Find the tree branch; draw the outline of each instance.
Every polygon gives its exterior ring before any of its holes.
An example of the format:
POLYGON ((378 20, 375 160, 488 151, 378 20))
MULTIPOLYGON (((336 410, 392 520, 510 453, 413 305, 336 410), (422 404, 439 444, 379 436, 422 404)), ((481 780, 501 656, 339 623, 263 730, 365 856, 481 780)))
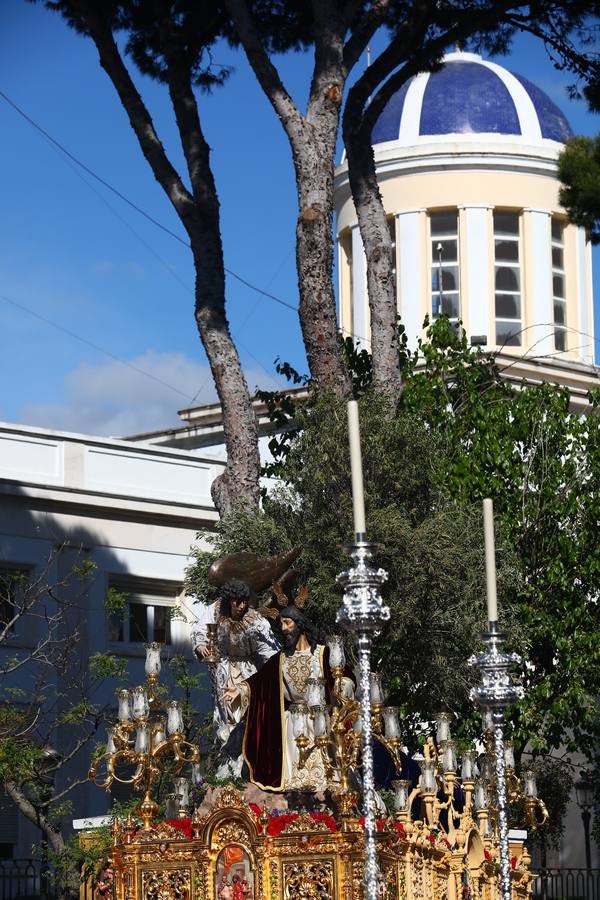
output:
POLYGON ((243 46, 251 66, 264 92, 281 121, 288 137, 292 131, 296 132, 304 128, 304 120, 291 97, 285 88, 278 72, 268 56, 255 24, 250 14, 246 0, 225 0, 226 7, 232 19, 239 38, 243 46))
POLYGON ((133 82, 120 54, 109 23, 98 11, 99 5, 78 0, 75 7, 82 18, 99 53, 100 64, 107 74, 114 86, 126 112, 143 154, 148 162, 156 179, 162 187, 185 224, 185 214, 192 202, 192 198, 176 170, 168 158, 165 150, 156 132, 152 118, 133 82))

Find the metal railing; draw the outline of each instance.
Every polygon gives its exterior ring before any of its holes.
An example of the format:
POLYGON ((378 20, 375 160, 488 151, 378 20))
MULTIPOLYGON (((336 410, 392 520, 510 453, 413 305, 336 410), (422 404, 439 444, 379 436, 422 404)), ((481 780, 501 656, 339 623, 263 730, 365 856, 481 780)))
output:
POLYGON ((579 868, 551 867, 537 870, 534 874, 538 875, 533 882, 533 895, 536 900, 600 900, 600 868, 594 868, 589 869, 579 868))
POLYGON ((0 859, 0 900, 38 900, 45 896, 46 900, 54 900, 56 893, 52 882, 41 877, 40 868, 40 860, 30 859, 0 859))

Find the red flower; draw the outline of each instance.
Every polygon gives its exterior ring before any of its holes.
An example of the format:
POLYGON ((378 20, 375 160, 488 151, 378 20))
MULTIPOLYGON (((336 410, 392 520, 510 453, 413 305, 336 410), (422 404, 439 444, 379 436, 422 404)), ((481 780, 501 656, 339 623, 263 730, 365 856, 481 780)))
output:
POLYGON ((512 857, 511 860, 511 865, 512 869, 516 869, 517 859, 516 857, 512 857))
POLYGON ((491 852, 490 854, 489 850, 485 849, 484 852, 484 858, 487 860, 491 860, 491 852))
POLYGON ((436 835, 430 833, 428 836, 428 838, 429 842, 433 845, 434 843, 435 845, 436 835))
POLYGON ((188 818, 182 819, 177 819, 167 820, 167 824, 168 824, 177 830, 182 832, 188 839, 192 839, 192 829, 191 818, 188 818))
POLYGON ((402 839, 406 838, 406 832, 403 824, 399 822, 394 822, 394 824, 399 835, 402 839))

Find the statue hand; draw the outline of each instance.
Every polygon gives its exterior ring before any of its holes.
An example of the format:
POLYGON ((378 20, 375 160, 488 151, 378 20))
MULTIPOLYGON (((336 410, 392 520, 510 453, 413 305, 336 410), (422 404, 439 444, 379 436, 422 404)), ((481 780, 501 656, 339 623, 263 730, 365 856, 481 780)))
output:
POLYGON ((238 698, 240 694, 240 690, 235 687, 230 687, 225 689, 223 696, 225 702, 230 703, 234 702, 238 698))

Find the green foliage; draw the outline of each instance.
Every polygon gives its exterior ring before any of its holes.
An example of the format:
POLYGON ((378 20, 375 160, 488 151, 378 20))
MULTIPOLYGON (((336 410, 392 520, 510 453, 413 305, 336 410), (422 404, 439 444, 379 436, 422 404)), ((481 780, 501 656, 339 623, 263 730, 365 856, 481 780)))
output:
POLYGON ((106 679, 115 679, 119 681, 125 680, 127 675, 127 660, 108 653, 98 652, 89 657, 89 669, 90 677, 95 681, 106 679))
POLYGON ((89 581, 95 574, 98 565, 92 560, 83 558, 80 562, 72 566, 71 571, 72 575, 78 578, 82 582, 89 581))
POLYGON ((0 781, 17 781, 31 778, 42 763, 43 758, 41 750, 30 742, 11 736, 0 739, 0 781))
POLYGON ((565 829, 565 818, 567 807, 571 797, 574 782, 571 765, 565 761, 547 756, 536 758, 532 767, 535 772, 539 796, 543 799, 549 814, 547 822, 536 830, 531 832, 529 838, 533 843, 550 848, 558 848, 565 829))
POLYGON ((576 137, 569 141, 559 156, 558 163, 558 177, 562 184, 559 195, 560 202, 567 211, 572 222, 585 228, 593 244, 597 244, 600 240, 600 135, 593 138, 583 137, 576 137))
POLYGON ((122 616, 124 612, 129 596, 127 592, 119 591, 112 587, 109 587, 106 594, 105 601, 105 606, 108 614, 116 614, 122 616))
MULTIPOLYGON (((468 720, 472 711, 466 695, 475 676, 466 664, 483 623, 483 556, 480 511, 451 501, 441 485, 441 465, 446 453, 444 441, 415 416, 396 409, 390 398, 368 391, 360 401, 365 477, 365 491, 370 538, 382 544, 376 559, 389 573, 389 585, 384 594, 392 612, 391 621, 375 644, 375 659, 387 682, 391 701, 404 707, 407 738, 414 746, 422 722, 446 705, 468 720)), ((334 577, 350 563, 342 547, 352 533, 352 511, 346 405, 322 393, 296 412, 299 431, 290 445, 283 473, 286 483, 265 500, 263 513, 247 513, 221 521, 214 539, 213 553, 195 552, 196 562, 188 573, 188 589, 205 599, 210 599, 206 583, 207 566, 214 557, 245 549, 262 554, 275 553, 299 543, 305 549, 295 565, 311 595, 306 609, 324 633, 336 630, 335 616, 342 599, 334 577)), ((502 566, 501 584, 517 576, 513 565, 502 566)))
MULTIPOLYGON (((405 383, 397 407, 366 388, 360 407, 369 536, 383 544, 376 561, 390 572, 386 598, 393 618, 376 647, 395 702, 400 704, 410 729, 444 702, 467 718, 467 739, 471 706, 461 701, 474 674, 464 667, 464 659, 474 648, 483 616, 483 596, 480 500, 489 495, 495 501, 500 608, 512 630, 512 645, 527 661, 522 672, 527 696, 512 713, 517 754, 527 744, 540 756, 562 745, 591 754, 600 737, 600 719, 595 698, 600 694, 600 553, 597 542, 600 465, 599 395, 590 397, 589 416, 570 413, 568 391, 552 385, 509 385, 491 355, 468 346, 465 334, 441 317, 429 329, 416 354, 404 349, 400 362, 405 383)), ((352 533, 350 487, 345 408, 329 398, 310 393, 308 401, 295 407, 295 431, 279 461, 278 475, 285 483, 265 499, 262 514, 245 514, 220 522, 212 552, 198 553, 188 575, 188 587, 208 602, 212 596, 206 582, 207 567, 214 557, 245 549, 274 554, 298 542, 305 547, 297 566, 311 591, 311 612, 325 631, 332 630, 340 598, 334 576, 349 565, 342 547, 352 533)))

